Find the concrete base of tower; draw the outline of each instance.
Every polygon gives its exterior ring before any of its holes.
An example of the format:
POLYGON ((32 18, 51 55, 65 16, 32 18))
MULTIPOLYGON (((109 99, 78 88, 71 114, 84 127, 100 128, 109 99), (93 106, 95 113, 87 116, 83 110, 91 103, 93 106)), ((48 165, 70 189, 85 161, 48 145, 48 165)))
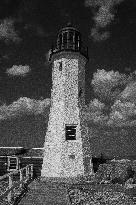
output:
POLYGON ((85 172, 85 170, 79 170, 82 172, 75 173, 77 172, 70 173, 72 172, 67 173, 69 172, 63 172, 57 173, 52 174, 51 172, 45 172, 47 173, 43 172, 46 170, 42 169, 40 180, 41 178, 41 181, 59 182, 66 183, 71 183, 69 184, 77 183, 93 181, 92 180, 95 174, 94 173, 92 164, 90 164, 88 171, 89 172, 85 172))
POLYGON ((48 169, 47 165, 45 169, 45 165, 41 171, 41 177, 46 178, 56 178, 60 179, 60 178, 64 179, 68 179, 71 178, 69 179, 73 178, 72 179, 76 178, 92 176, 94 174, 93 167, 90 163, 89 168, 87 167, 88 168, 81 166, 81 167, 79 166, 77 167, 81 169, 76 169, 76 167, 71 169, 71 168, 67 167, 64 169, 60 169, 62 170, 57 169, 57 168, 56 166, 56 170, 52 169, 52 167, 49 167, 48 169))
POLYGON ((94 173, 91 174, 86 176, 82 175, 81 175, 74 177, 42 177, 41 175, 40 180, 41 181, 51 182, 64 183, 69 184, 84 183, 90 182, 92 181, 94 177, 94 173))
POLYGON ((84 163, 81 143, 77 142, 73 142, 76 144, 63 144, 63 148, 62 150, 60 145, 60 149, 55 147, 58 147, 56 146, 52 146, 52 149, 50 149, 50 153, 46 147, 44 155, 42 168, 41 172, 41 176, 44 177, 55 177, 62 178, 82 176, 86 174, 86 170, 84 166, 84 163))
POLYGON ((62 161, 61 162, 61 157, 59 160, 59 157, 55 158, 55 154, 52 158, 52 160, 51 161, 49 157, 44 158, 41 173, 41 177, 46 178, 56 178, 61 179, 59 178, 66 179, 73 179, 87 177, 93 174, 93 165, 90 157, 83 158, 81 154, 77 153, 79 154, 77 156, 73 158, 74 155, 64 155, 62 156, 64 157, 62 161), (72 158, 70 157, 72 156, 72 158))

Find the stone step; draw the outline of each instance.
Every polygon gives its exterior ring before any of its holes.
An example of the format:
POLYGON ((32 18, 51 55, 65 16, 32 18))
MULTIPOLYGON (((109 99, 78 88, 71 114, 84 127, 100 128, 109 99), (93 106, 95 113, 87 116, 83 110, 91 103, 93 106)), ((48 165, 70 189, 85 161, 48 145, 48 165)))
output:
POLYGON ((65 185, 65 184, 57 182, 46 182, 38 180, 34 180, 30 185, 29 183, 29 190, 27 194, 23 197, 19 204, 20 205, 69 205, 71 204, 69 200, 67 188, 65 185))

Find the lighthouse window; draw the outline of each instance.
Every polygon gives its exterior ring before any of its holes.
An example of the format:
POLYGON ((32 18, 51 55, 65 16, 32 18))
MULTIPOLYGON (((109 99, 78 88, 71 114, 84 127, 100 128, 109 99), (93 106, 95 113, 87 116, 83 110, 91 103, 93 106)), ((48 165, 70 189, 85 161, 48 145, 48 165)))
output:
POLYGON ((63 61, 59 62, 59 71, 62 71, 62 62, 63 61))
POLYGON ((65 129, 66 133, 66 140, 76 140, 76 127, 78 126, 74 125, 66 125, 66 131, 65 129))

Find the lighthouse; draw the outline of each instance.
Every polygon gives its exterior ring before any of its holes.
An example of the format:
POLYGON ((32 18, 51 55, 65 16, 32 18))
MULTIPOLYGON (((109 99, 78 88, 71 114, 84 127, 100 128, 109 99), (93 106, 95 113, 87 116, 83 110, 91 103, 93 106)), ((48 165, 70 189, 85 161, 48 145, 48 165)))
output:
POLYGON ((88 60, 88 53, 87 49, 83 47, 81 39, 81 35, 79 31, 75 28, 69 25, 59 31, 57 37, 56 46, 51 49, 50 56, 50 61, 52 68, 52 81, 51 100, 51 104, 48 125, 46 134, 45 138, 44 149, 44 154, 42 167, 41 174, 42 177, 51 177, 64 178, 86 176, 90 175, 92 172, 91 154, 90 150, 89 143, 88 129, 83 119, 82 110, 85 105, 85 67, 88 60))

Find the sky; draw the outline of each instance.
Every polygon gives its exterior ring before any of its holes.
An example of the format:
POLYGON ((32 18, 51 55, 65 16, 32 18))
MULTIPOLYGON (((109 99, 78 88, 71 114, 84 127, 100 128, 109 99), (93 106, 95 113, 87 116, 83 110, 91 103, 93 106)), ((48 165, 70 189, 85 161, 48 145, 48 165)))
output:
POLYGON ((25 146, 31 143, 26 140, 30 132, 34 142, 29 146, 42 146, 46 130, 50 101, 52 81, 51 76, 51 66, 48 61, 48 52, 52 44, 56 42, 56 35, 60 28, 65 27, 69 21, 81 32, 84 45, 88 46, 89 52, 89 60, 86 67, 86 107, 83 115, 87 121, 90 128, 91 135, 90 139, 97 145, 93 147, 95 155, 98 149, 98 146, 102 148, 101 152, 106 149, 108 154, 115 152, 115 148, 110 151, 109 141, 105 136, 112 140, 115 145, 122 143, 122 155, 125 149, 127 155, 135 155, 136 147, 133 147, 135 138, 136 116, 136 60, 135 56, 136 50, 136 4, 135 0, 45 0, 1 0, 0 3, 0 126, 1 146, 13 144, 18 141, 17 145, 21 146, 21 140, 24 136, 25 146), (95 128, 99 126, 99 131, 95 128), (104 133, 100 136, 99 137, 99 133, 104 133), (35 139, 37 135, 39 140, 35 139), (130 141, 130 134, 132 139, 130 141))

